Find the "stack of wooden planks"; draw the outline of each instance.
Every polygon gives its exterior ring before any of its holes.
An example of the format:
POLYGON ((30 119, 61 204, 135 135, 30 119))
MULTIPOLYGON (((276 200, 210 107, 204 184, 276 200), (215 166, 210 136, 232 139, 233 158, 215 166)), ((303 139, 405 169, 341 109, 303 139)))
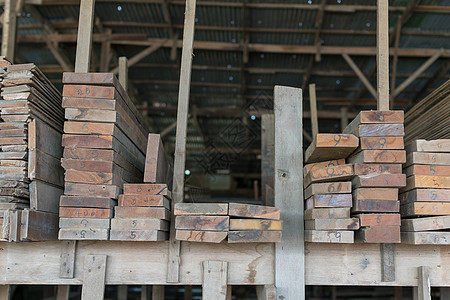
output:
POLYGON ((406 164, 404 166, 407 177, 406 186, 400 190, 400 194, 402 221, 402 241, 411 244, 433 244, 450 245, 450 212, 450 139, 441 139, 439 140, 416 140, 408 144, 406 148, 407 154, 406 164))
POLYGON ((214 243, 219 243, 223 241, 228 237, 228 243, 272 242, 280 242, 282 237, 282 222, 280 219, 280 212, 279 208, 266 206, 233 203, 177 203, 174 211, 175 219, 176 239, 182 241, 214 243))
POLYGON ((354 165, 355 176, 352 181, 353 189, 353 203, 352 214, 359 218, 361 229, 356 232, 355 238, 357 242, 372 243, 400 243, 400 217, 399 212, 398 189, 406 185, 406 177, 402 172, 402 165, 406 160, 403 138, 404 134, 403 120, 404 116, 403 111, 361 111, 355 119, 344 129, 344 133, 352 133, 360 138, 360 145, 353 155, 348 158, 348 162, 354 165))
POLYGON ((63 171, 60 165, 60 159, 62 154, 61 139, 64 117, 64 113, 61 104, 61 94, 34 64, 27 64, 9 65, 2 60, 1 65, 7 69, 2 76, 2 88, 0 104, 1 115, 0 130, 0 208, 3 212, 2 229, 2 238, 11 242, 52 240, 57 238, 58 200, 63 190, 63 171))
POLYGON ((78 239, 105 240, 109 238, 110 219, 113 213, 113 209, 125 183, 138 183, 143 181, 148 128, 142 116, 138 111, 116 78, 113 73, 63 73, 63 105, 65 113, 64 133, 62 143, 64 149, 62 165, 65 170, 65 190, 60 202, 60 224, 59 239, 80 240, 78 239))
POLYGON ((350 218, 350 210, 352 206, 352 185, 350 181, 354 174, 352 165, 346 164, 345 159, 358 147, 359 143, 358 138, 352 134, 323 134, 318 133, 305 153, 305 158, 306 164, 304 168, 305 206, 305 211, 304 215, 305 223, 305 241, 309 242, 328 243, 354 243, 354 230, 359 229, 359 220, 355 218, 350 218))

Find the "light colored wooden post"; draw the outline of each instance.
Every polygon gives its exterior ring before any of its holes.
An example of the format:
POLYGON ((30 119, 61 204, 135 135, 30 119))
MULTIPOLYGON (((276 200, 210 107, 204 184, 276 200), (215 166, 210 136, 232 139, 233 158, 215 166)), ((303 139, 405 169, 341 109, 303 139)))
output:
POLYGON ((450 299, 450 288, 446 287, 441 287, 440 290, 440 300, 446 300, 450 299))
POLYGON ((341 131, 342 131, 347 127, 348 123, 348 108, 346 107, 342 107, 341 110, 341 131))
POLYGON ((266 285, 262 286, 257 286, 257 296, 258 300, 277 300, 276 295, 276 287, 273 285, 266 285))
POLYGON ((62 278, 73 278, 74 276, 74 269, 76 250, 76 241, 62 241, 61 244, 61 254, 60 271, 60 275, 58 275, 62 278))
POLYGON ((126 300, 128 295, 128 286, 126 285, 119 285, 118 287, 117 296, 118 300, 126 300))
POLYGON ((143 300, 149 300, 149 286, 145 285, 142 285, 141 288, 141 295, 140 299, 143 300))
POLYGON ((164 287, 163 285, 156 285, 152 286, 152 300, 164 300, 165 296, 165 292, 164 287))
POLYGON ((310 107, 311 117, 312 135, 312 139, 315 139, 316 136, 319 132, 318 122, 317 109, 316 89, 315 84, 310 84, 309 87, 309 95, 310 107))
POLYGON ((102 42, 101 49, 100 66, 99 71, 102 72, 108 72, 111 58, 111 37, 112 31, 109 27, 108 29, 105 29, 105 34, 106 34, 108 38, 104 41, 102 42))
POLYGON ((92 42, 93 26, 94 16, 95 0, 81 0, 80 7, 78 31, 77 44, 75 66, 75 72, 80 73, 85 73, 89 72, 90 60, 92 46, 92 42))
MULTIPOLYGON (((184 194, 184 185, 186 150, 187 122, 188 118, 189 102, 193 50, 194 32, 195 18, 196 0, 186 0, 185 19, 183 39, 183 45, 181 62, 180 79, 178 101, 176 140, 173 177, 172 210, 173 211, 174 204, 183 202, 184 194)), ((167 278, 167 282, 179 282, 180 253, 180 242, 175 240, 175 235, 174 222, 171 222, 170 238, 169 245, 169 256, 167 278)))
POLYGON ((382 277, 382 281, 385 282, 394 282, 395 280, 395 261, 394 244, 390 243, 391 244, 381 244, 381 254, 382 260, 381 258, 382 267, 381 265, 382 277))
POLYGON ((417 287, 413 287, 413 296, 414 300, 431 300, 431 285, 429 275, 429 267, 426 266, 422 266, 418 268, 418 285, 417 287))
POLYGON ((70 286, 68 285, 60 285, 57 287, 57 291, 56 300, 68 300, 70 295, 70 286))
POLYGON ((305 299, 304 258, 304 225, 303 216, 304 212, 303 195, 303 182, 302 111, 302 89, 279 86, 275 86, 274 91, 275 137, 275 206, 280 208, 283 222, 283 232, 282 242, 276 243, 275 262, 275 283, 278 299, 305 299))
POLYGON ((377 109, 383 111, 389 110, 389 36, 388 12, 389 0, 377 0, 377 109))
POLYGON ((274 185, 274 141, 275 143, 274 132, 275 128, 274 121, 274 114, 266 114, 261 116, 261 178, 261 182, 262 204, 269 206, 274 206, 274 201, 273 194, 269 195, 266 191, 268 186, 273 189, 274 185))
POLYGON ((99 300, 104 299, 105 284, 106 270, 106 255, 88 255, 85 257, 84 264, 83 280, 82 291, 82 300, 99 300))
POLYGON ((17 15, 16 11, 17 5, 18 0, 5 0, 5 9, 3 13, 3 23, 2 38, 1 55, 4 56, 12 62, 14 62, 15 56, 15 51, 17 32, 17 15))
POLYGON ((202 300, 226 300, 228 290, 227 285, 228 263, 223 261, 203 261, 203 273, 202 296, 202 300))
POLYGON ((9 300, 10 286, 11 285, 0 285, 0 300, 9 300))
POLYGON ((184 297, 185 300, 192 300, 192 286, 185 286, 185 290, 184 297))
POLYGON ((128 61, 126 57, 119 57, 119 81, 125 91, 128 91, 128 61))

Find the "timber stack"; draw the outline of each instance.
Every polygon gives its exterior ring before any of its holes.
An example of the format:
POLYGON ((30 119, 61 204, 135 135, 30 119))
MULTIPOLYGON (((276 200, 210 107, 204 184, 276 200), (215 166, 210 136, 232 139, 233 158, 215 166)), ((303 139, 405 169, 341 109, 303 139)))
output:
POLYGON ((66 240, 105 240, 109 239, 110 222, 118 197, 122 192, 124 183, 138 183, 143 181, 143 177, 148 130, 145 121, 113 73, 63 73, 63 106, 65 113, 64 133, 62 143, 64 149, 62 165, 65 170, 65 190, 60 202, 60 224, 59 239, 66 240))
POLYGON ((407 154, 406 164, 404 166, 407 177, 406 186, 400 190, 400 194, 402 221, 402 241, 409 244, 425 244, 450 245, 450 212, 450 139, 441 139, 439 140, 416 140, 408 144, 406 148, 407 154))
POLYGON ((6 70, 3 75, 0 105, 1 112, 0 133, 0 171, 0 206, 3 212, 2 229, 2 239, 10 241, 40 241, 57 239, 59 197, 63 191, 63 171, 60 165, 60 160, 62 153, 61 140, 64 118, 64 114, 61 104, 62 95, 34 64, 27 64, 9 65, 3 60, 1 64, 6 70))
POLYGON ((403 122, 404 116, 403 111, 361 111, 355 119, 344 129, 344 133, 352 133, 360 138, 360 145, 353 155, 348 158, 348 162, 354 165, 355 176, 352 181, 353 189, 353 203, 352 214, 359 218, 361 229, 357 231, 355 237, 358 242, 369 243, 400 243, 400 220, 398 194, 399 188, 406 186, 406 177, 402 172, 402 163, 406 163, 406 155, 403 142, 404 130, 403 122))
POLYGON ((359 219, 350 217, 350 210, 352 206, 352 186, 351 179, 354 174, 352 165, 346 164, 345 159, 358 147, 359 143, 358 138, 352 134, 337 134, 319 133, 314 138, 311 144, 305 152, 305 160, 306 164, 303 171, 304 177, 305 210, 304 214, 305 224, 305 241, 309 242, 328 243, 354 243, 354 230, 359 229, 359 219))

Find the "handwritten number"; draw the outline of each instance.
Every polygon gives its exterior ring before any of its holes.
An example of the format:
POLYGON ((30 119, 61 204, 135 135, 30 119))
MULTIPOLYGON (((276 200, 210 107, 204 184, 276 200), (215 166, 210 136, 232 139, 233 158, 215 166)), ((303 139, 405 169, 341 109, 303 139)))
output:
POLYGON ((435 175, 436 172, 435 167, 434 165, 430 165, 430 169, 429 174, 431 175, 435 175))
POLYGON ((435 191, 431 191, 431 200, 436 200, 437 198, 437 193, 435 191))
POLYGON ((379 113, 378 117, 379 121, 383 122, 384 120, 385 119, 383 114, 381 113, 379 113))
POLYGON ((331 176, 334 175, 335 171, 334 168, 327 168, 326 173, 327 171, 327 174, 331 176))
POLYGON ((130 233, 130 237, 131 239, 135 239, 136 237, 136 235, 135 231, 131 231, 130 233))
POLYGON ((380 138, 378 142, 382 149, 383 147, 384 149, 384 147, 386 143, 386 138, 380 138))
POLYGON ((380 214, 377 218, 377 224, 380 224, 381 222, 381 218, 380 214))
POLYGON ((333 146, 337 146, 339 143, 341 139, 341 135, 336 134, 335 136, 334 134, 334 141, 337 143, 333 146))
POLYGON ((333 184, 330 184, 328 187, 328 192, 332 193, 333 192, 335 191, 335 188, 333 184))

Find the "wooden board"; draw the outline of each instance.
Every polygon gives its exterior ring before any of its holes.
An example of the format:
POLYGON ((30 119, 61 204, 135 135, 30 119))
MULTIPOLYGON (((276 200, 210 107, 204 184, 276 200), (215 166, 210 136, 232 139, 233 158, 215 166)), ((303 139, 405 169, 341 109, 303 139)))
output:
POLYGON ((112 218, 111 221, 111 229, 116 230, 152 230, 169 231, 169 222, 164 220, 153 218, 138 219, 128 218, 130 219, 124 218, 112 218))
POLYGON ((175 203, 174 208, 174 215, 228 215, 228 203, 175 203))
POLYGON ((124 184, 124 194, 143 195, 163 195, 169 197, 167 198, 171 198, 171 193, 168 189, 168 188, 167 184, 124 184))
POLYGON ((429 217, 410 219, 403 219, 401 222, 401 230, 410 232, 429 231, 447 230, 450 229, 450 215, 445 216, 429 217))
POLYGON ((353 166, 349 164, 345 165, 341 165, 312 170, 304 177, 303 181, 306 188, 312 183, 316 183, 334 181, 341 181, 352 178, 354 174, 353 170, 353 166))
POLYGON ((359 139, 355 136, 351 134, 317 134, 305 153, 305 162, 309 163, 325 161, 329 160, 346 158, 348 156, 358 147, 359 143, 359 139))
POLYGON ((148 136, 148 139, 146 155, 144 177, 144 182, 157 183, 164 183, 168 184, 169 191, 172 189, 172 185, 173 175, 171 167, 168 160, 167 160, 162 141, 159 134, 154 134, 150 133, 148 136))
POLYGON ((112 216, 112 210, 110 209, 84 208, 76 207, 77 208, 71 207, 60 207, 59 216, 64 218, 111 218, 112 216))
POLYGON ((400 226, 375 226, 371 227, 362 228, 355 232, 355 241, 365 243, 400 243, 401 241, 400 226))
POLYGON ((21 213, 20 236, 20 241, 38 241, 57 240, 58 234, 58 215, 53 213, 44 212, 27 209, 24 209, 21 213))
POLYGON ((411 176, 406 179, 406 186, 399 191, 404 192, 417 188, 421 188, 442 189, 450 189, 450 177, 436 176, 418 175, 414 175, 416 176, 411 176))
POLYGON ((360 227, 382 226, 400 226, 401 224, 401 219, 400 214, 360 214, 355 216, 360 219, 360 227))
POLYGON ((119 206, 135 206, 148 207, 152 206, 159 207, 164 207, 168 209, 172 208, 171 207, 170 205, 170 201, 166 196, 160 195, 120 195, 118 201, 119 199, 119 206))
POLYGON ((111 209, 117 205, 117 201, 110 198, 100 197, 89 197, 75 196, 71 196, 61 195, 59 205, 61 207, 73 207, 96 208, 111 209))
POLYGON ((227 237, 228 233, 229 232, 224 232, 202 231, 180 230, 176 230, 176 240, 183 241, 195 242, 214 243, 219 243, 223 241, 227 237))
POLYGON ((400 200, 402 203, 417 202, 450 202, 450 189, 414 189, 399 195, 400 200))
POLYGON ((305 207, 306 209, 319 208, 323 208, 344 207, 352 207, 352 194, 319 194, 311 197, 306 200, 305 207))
POLYGON ((87 229, 91 228, 102 229, 109 229, 110 227, 110 219, 90 218, 65 218, 61 217, 59 220, 59 227, 62 228, 82 228, 87 229))
POLYGON ((239 231, 243 230, 247 231, 252 230, 269 231, 276 230, 281 231, 283 228, 282 223, 283 225, 283 221, 279 220, 267 220, 247 219, 230 219, 230 230, 235 231, 239 231))
POLYGON ((103 99, 93 98, 69 97, 63 97, 62 102, 62 107, 65 108, 88 108, 108 110, 116 110, 118 105, 116 100, 103 99))
POLYGON ((110 240, 123 241, 163 241, 168 239, 168 232, 156 230, 115 230, 111 229, 110 234, 110 240))
POLYGON ((305 241, 313 243, 354 243, 354 231, 329 231, 305 230, 305 241))
POLYGON ((305 210, 304 215, 304 219, 306 220, 323 219, 343 219, 350 218, 350 208, 315 208, 313 209, 309 209, 305 210))
POLYGON ((404 110, 399 110, 393 111, 395 110, 386 111, 372 110, 370 111, 361 111, 349 125, 344 130, 344 134, 353 131, 350 129, 362 124, 396 124, 400 123, 400 124, 404 122, 404 110))
POLYGON ((59 210, 59 201, 60 197, 63 193, 63 189, 46 183, 38 180, 34 180, 29 184, 30 200, 30 209, 54 213, 58 214, 59 210))
POLYGON ((406 167, 405 173, 409 178, 409 176, 418 175, 439 176, 445 176, 450 177, 450 165, 446 166, 440 165, 433 165, 429 164, 431 165, 412 165, 407 168, 406 167))
POLYGON ((108 198, 117 199, 120 192, 120 188, 116 186, 110 185, 95 185, 91 184, 71 183, 65 183, 65 187, 64 194, 67 195, 71 195, 78 196, 78 195, 94 197, 103 197, 108 198))
POLYGON ((116 206, 114 212, 115 210, 115 218, 156 218, 166 220, 170 220, 170 211, 163 207, 126 207, 116 206))
POLYGON ((315 169, 319 169, 328 167, 340 165, 344 165, 346 164, 345 159, 339 159, 335 160, 331 160, 322 162, 307 164, 306 164, 303 169, 303 176, 306 176, 308 172, 315 169))
POLYGON ((358 218, 351 218, 347 219, 325 219, 305 220, 305 230, 358 230, 360 226, 358 218))
POLYGON ((361 137, 360 140, 360 145, 359 149, 366 150, 384 149, 389 150, 399 150, 404 149, 404 146, 403 137, 391 137, 387 136, 383 137, 377 136, 375 137, 361 137))
POLYGON ((280 209, 276 207, 265 206, 257 205, 244 204, 234 203, 229 203, 229 210, 228 212, 229 216, 243 218, 250 218, 265 219, 280 220, 280 209))
POLYGON ((58 239, 61 240, 108 240, 109 238, 109 229, 102 229, 90 228, 86 229, 74 228, 61 228, 59 231, 58 235, 58 239))
POLYGON ((353 177, 352 182, 353 188, 368 187, 381 187, 379 188, 387 187, 398 188, 406 186, 406 174, 381 174, 379 175, 360 175, 353 177))
POLYGON ((60 187, 64 186, 64 181, 63 176, 64 172, 61 166, 60 158, 57 158, 47 154, 48 153, 43 152, 38 149, 29 150, 28 163, 28 177, 32 180, 38 180, 52 184, 60 187))
POLYGON ((365 212, 382 213, 388 212, 397 213, 399 212, 400 203, 399 201, 383 200, 354 200, 353 202, 352 213, 361 213, 365 212))
POLYGON ((119 187, 124 180, 119 176, 119 172, 112 173, 94 172, 83 171, 73 170, 65 170, 64 182, 79 183, 95 184, 110 185, 119 185, 119 187))
POLYGON ((69 159, 63 158, 61 160, 61 164, 64 169, 69 170, 87 171, 94 172, 112 173, 114 169, 114 163, 109 161, 102 161, 75 159, 69 159))
POLYGON ((175 229, 191 230, 198 231, 229 231, 229 216, 176 216, 175 221, 175 229))
POLYGON ((403 150, 364 150, 360 152, 351 156, 346 161, 351 164, 364 163, 389 163, 398 164, 402 163, 402 164, 406 162, 406 152, 403 150))
POLYGON ((413 152, 430 152, 434 153, 445 152, 450 152, 450 139, 445 139, 431 140, 429 141, 421 139, 420 140, 416 140, 411 142, 407 144, 406 149, 408 153, 413 152))
POLYGON ((432 153, 418 152, 414 152, 412 153, 408 153, 406 160, 406 164, 405 166, 407 167, 413 164, 421 164, 442 165, 446 166, 450 165, 450 153, 432 153))
POLYGON ((356 200, 398 200, 398 191, 400 191, 396 188, 358 188, 353 191, 353 199, 356 200))
POLYGON ((437 203, 429 202, 414 202, 412 203, 408 203, 400 206, 402 216, 406 217, 419 216, 431 216, 446 215, 450 215, 450 202, 435 202, 437 203))
POLYGON ((374 164, 358 163, 354 165, 354 171, 355 175, 364 175, 385 174, 402 174, 402 165, 400 164, 374 164))
POLYGON ((404 128, 403 124, 361 124, 351 133, 359 137, 388 137, 395 136, 404 137, 404 128))
POLYGON ((402 243, 408 244, 421 245, 450 245, 450 232, 402 232, 401 236, 402 240, 402 243))
POLYGON ((307 199, 313 195, 322 194, 332 194, 334 193, 339 194, 350 193, 352 192, 352 188, 350 180, 345 182, 337 182, 321 183, 317 183, 309 185, 305 190, 304 195, 305 193, 305 199, 307 199))
POLYGON ((252 230, 250 231, 230 231, 228 234, 228 243, 268 243, 266 242, 274 243, 281 242, 282 236, 282 231, 264 231, 252 230))

